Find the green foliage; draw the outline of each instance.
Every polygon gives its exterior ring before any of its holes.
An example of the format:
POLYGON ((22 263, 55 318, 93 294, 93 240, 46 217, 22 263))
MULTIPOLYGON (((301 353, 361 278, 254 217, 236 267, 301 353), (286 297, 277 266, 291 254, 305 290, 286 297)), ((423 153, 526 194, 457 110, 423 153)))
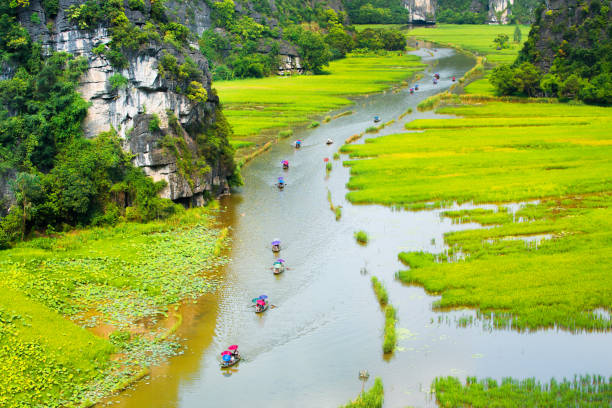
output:
POLYGON ((320 124, 318 121, 313 121, 313 123, 312 121, 308 127, 309 128, 315 128, 321 125, 320 124))
POLYGON ((206 90, 200 82, 196 81, 191 81, 187 90, 187 97, 191 100, 197 103, 206 103, 207 99, 208 99, 208 95, 206 90))
POLYGON ((498 34, 493 40, 493 43, 497 46, 497 50, 502 49, 510 48, 509 43, 509 36, 506 34, 498 34))
POLYGON ((41 21, 38 13, 37 12, 33 12, 31 15, 30 19, 32 23, 37 25, 41 24, 41 21))
POLYGON ((384 396, 384 392, 382 380, 380 378, 376 378, 373 386, 366 392, 361 394, 353 401, 340 408, 382 408, 384 396))
POLYGON ((56 16, 59 10, 59 0, 43 0, 42 3, 44 10, 47 15, 52 17, 56 16))
POLYGON ((212 17, 216 24, 216 25, 227 29, 231 28, 234 16, 235 10, 235 5, 233 0, 224 0, 220 1, 216 1, 212 3, 212 10, 213 12, 212 17))
POLYGON ((322 35, 318 33, 305 29, 300 26, 293 26, 286 29, 286 36, 298 46, 303 68, 307 71, 311 71, 315 74, 319 74, 323 73, 323 67, 327 66, 332 57, 332 54, 322 35))
POLYGON ((522 33, 518 25, 516 27, 513 34, 513 41, 516 43, 521 43, 522 41, 522 33))
POLYGON ((508 65, 501 65, 495 68, 489 76, 489 81, 494 87, 499 95, 512 95, 535 96, 540 93, 541 74, 535 66, 528 62, 524 62, 519 66, 514 68, 508 65))
POLYGON ((415 269, 430 265, 435 262, 435 256, 430 253, 420 251, 418 252, 403 252, 399 253, 398 257, 401 262, 407 265, 412 269, 415 269))
POLYGON ((367 232, 361 230, 354 233, 354 236, 357 242, 361 244, 367 244, 369 240, 369 238, 367 232))
POLYGON ((146 8, 144 0, 128 0, 128 7, 133 10, 138 10, 142 12, 146 12, 146 8))
POLYGON ((352 22, 358 24, 381 24, 398 23, 400 24, 408 22, 408 13, 403 4, 400 0, 353 0, 355 1, 345 2, 349 17, 352 22))
POLYGON ((157 114, 153 114, 150 119, 148 123, 148 127, 150 132, 160 131, 161 120, 157 114))
POLYGON ((358 32, 355 39, 357 48, 373 50, 379 50, 383 49, 391 51, 403 51, 406 47, 406 38, 403 33, 398 30, 392 29, 376 29, 366 28, 366 29, 358 32))
POLYGON ((397 341, 396 325, 397 319, 397 313, 395 308, 391 304, 387 304, 385 308, 385 325, 384 329, 383 352, 386 353, 391 353, 395 348, 397 341))
POLYGON ((434 380, 432 387, 436 394, 436 399, 439 405, 445 407, 457 408, 467 406, 476 408, 495 407, 507 408, 519 406, 529 408, 558 405, 563 406, 606 406, 612 397, 612 378, 598 375, 588 375, 584 376, 575 376, 573 380, 557 381, 553 379, 548 383, 543 384, 532 377, 521 381, 510 378, 505 378, 499 383, 490 377, 479 381, 474 377, 467 377, 464 386, 456 377, 439 377, 434 380))
POLYGON ((377 297, 380 304, 385 306, 388 302, 388 294, 386 289, 382 282, 378 280, 378 278, 374 276, 372 276, 371 280, 374 291, 377 297))
POLYGON ((119 73, 114 73, 109 79, 109 83, 111 87, 112 90, 124 89, 127 85, 128 83, 128 79, 121 74, 119 73))

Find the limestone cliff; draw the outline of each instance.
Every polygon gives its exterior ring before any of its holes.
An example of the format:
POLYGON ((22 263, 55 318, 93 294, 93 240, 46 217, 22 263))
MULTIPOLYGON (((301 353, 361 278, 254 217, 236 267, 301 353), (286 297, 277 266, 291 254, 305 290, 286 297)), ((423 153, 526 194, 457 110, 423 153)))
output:
POLYGON ((404 0, 404 7, 408 10, 409 16, 409 22, 413 24, 435 24, 436 0, 404 0))
MULTIPOLYGON (((134 155, 134 163, 156 180, 165 180, 168 185, 161 193, 162 197, 197 205, 201 204, 207 191, 215 193, 228 191, 226 178, 231 166, 222 166, 212 157, 205 158, 210 169, 204 174, 189 174, 179 171, 181 157, 160 147, 160 140, 168 134, 184 139, 185 143, 195 161, 198 157, 196 138, 214 125, 219 106, 219 99, 211 88, 211 76, 206 58, 197 50, 197 44, 189 44, 180 51, 159 41, 150 41, 134 51, 126 51, 127 65, 120 69, 114 67, 105 55, 94 50, 112 41, 110 29, 102 24, 89 29, 80 29, 69 17, 67 11, 71 6, 85 3, 77 0, 60 0, 56 15, 47 16, 40 0, 30 0, 30 6, 20 11, 19 20, 28 31, 32 39, 41 42, 46 53, 61 51, 88 58, 89 68, 81 79, 79 91, 91 105, 84 123, 84 132, 87 137, 93 137, 104 131, 115 129, 124 142, 124 149, 134 155), (183 93, 176 91, 180 88, 175 79, 160 74, 158 67, 161 57, 168 54, 173 55, 180 64, 188 59, 197 65, 201 82, 206 91, 207 99, 204 103, 195 103, 183 93), (119 87, 112 87, 110 77, 118 74, 127 79, 126 83, 119 87), (149 131, 148 122, 155 117, 160 119, 160 131, 149 131), (177 117, 180 129, 169 129, 169 117, 177 117)), ((186 1, 171 0, 166 3, 168 20, 183 23, 196 35, 210 27, 210 11, 205 1, 186 1)), ((151 6, 148 0, 144 3, 148 9, 142 11, 126 8, 125 12, 130 22, 140 29, 147 23, 146 12, 151 6)), ((4 76, 10 75, 10 68, 5 68, 4 76)))
POLYGON ((509 22, 510 11, 513 4, 514 4, 514 0, 489 0, 488 13, 488 21, 491 23, 504 24, 508 24, 509 22))

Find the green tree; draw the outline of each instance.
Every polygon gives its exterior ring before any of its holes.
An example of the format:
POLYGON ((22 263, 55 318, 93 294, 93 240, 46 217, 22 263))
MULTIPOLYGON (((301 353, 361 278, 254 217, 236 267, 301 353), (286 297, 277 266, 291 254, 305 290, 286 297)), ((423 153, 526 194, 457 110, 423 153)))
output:
POLYGON ((324 40, 322 35, 302 28, 298 26, 293 26, 286 30, 288 38, 298 45, 301 59, 302 59, 302 65, 306 71, 311 71, 316 74, 322 73, 322 68, 328 65, 332 57, 332 54, 324 40))
POLYGON ((522 33, 519 26, 517 25, 515 28, 513 36, 513 39, 515 43, 520 43, 522 39, 522 33))
POLYGON ((525 62, 514 70, 515 82, 517 84, 517 88, 518 92, 531 97, 536 96, 540 89, 539 86, 541 73, 539 71, 532 63, 525 62))
POLYGON ((504 64, 493 69, 489 77, 489 81, 494 87, 498 95, 511 95, 517 93, 519 85, 516 81, 514 70, 510 65, 504 64))
POLYGON ((329 29, 328 33, 325 37, 325 41, 329 46, 334 58, 341 58, 343 57, 354 48, 354 41, 352 37, 340 26, 334 26, 329 29))
POLYGON ((41 194, 41 187, 40 178, 35 174, 20 172, 11 183, 11 188, 15 196, 18 207, 21 212, 22 223, 21 226, 21 239, 25 239, 26 226, 27 222, 31 219, 33 207, 33 201, 39 198, 41 194))
POLYGON ((222 1, 217 1, 212 4, 213 14, 213 18, 217 23, 218 26, 223 27, 227 29, 231 28, 233 22, 235 10, 235 4, 233 0, 220 0, 222 1))
POLYGON ((509 36, 506 34, 498 34, 494 39, 493 41, 496 46, 498 49, 502 49, 509 48, 509 36))

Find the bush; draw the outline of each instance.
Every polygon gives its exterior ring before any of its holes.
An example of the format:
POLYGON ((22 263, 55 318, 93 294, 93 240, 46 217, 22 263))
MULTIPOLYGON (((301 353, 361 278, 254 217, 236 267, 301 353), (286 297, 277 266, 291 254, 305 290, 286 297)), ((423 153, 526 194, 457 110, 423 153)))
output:
POLYGON ((128 83, 128 79, 119 73, 114 73, 109 79, 109 83, 113 91, 118 89, 122 89, 126 87, 128 83))
POLYGON ((159 131, 160 129, 161 121, 158 115, 157 114, 153 114, 150 119, 148 125, 149 131, 152 132, 159 131))
POLYGON ((367 244, 369 239, 368 235, 365 231, 361 230, 354 233, 354 238, 355 236, 356 241, 362 244, 367 244))

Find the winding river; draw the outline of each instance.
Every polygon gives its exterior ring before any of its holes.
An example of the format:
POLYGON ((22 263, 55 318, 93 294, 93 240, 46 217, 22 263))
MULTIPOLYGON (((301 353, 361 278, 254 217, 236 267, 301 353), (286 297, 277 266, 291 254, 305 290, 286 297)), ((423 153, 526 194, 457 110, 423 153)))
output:
POLYGON ((185 353, 154 369, 151 377, 106 403, 118 407, 243 407, 261 405, 268 407, 336 407, 356 397, 363 388, 357 372, 366 368, 371 375, 366 388, 380 375, 385 386, 385 407, 436 406, 429 388, 434 377, 442 375, 490 377, 536 377, 544 381, 586 373, 611 374, 610 334, 594 333, 573 334, 552 329, 529 333, 506 330, 492 330, 478 320, 466 327, 457 327, 459 317, 476 317, 473 311, 432 312, 431 305, 436 298, 426 294, 422 288, 403 285, 393 277, 402 266, 396 256, 402 250, 444 251, 443 234, 450 231, 478 227, 474 224, 458 225, 440 217, 440 211, 406 212, 382 206, 354 206, 344 199, 350 171, 335 160, 333 169, 327 176, 322 158, 332 157, 347 137, 371 126, 373 115, 380 115, 383 122, 395 119, 411 106, 415 112, 381 131, 379 135, 401 132, 406 121, 434 116, 433 112, 417 113, 416 106, 420 101, 451 86, 450 76, 460 77, 473 66, 473 59, 445 48, 433 52, 422 49, 416 53, 434 66, 420 82, 420 90, 411 96, 407 89, 360 98, 349 109, 355 112, 312 130, 299 131, 294 137, 305 141, 301 150, 294 150, 290 140, 283 140, 244 169, 245 186, 222 202, 222 223, 232 227, 231 264, 223 270, 224 282, 217 292, 183 308, 184 322, 178 332, 185 346, 185 353), (394 355, 385 358, 382 352, 383 313, 370 286, 372 274, 383 280, 389 290, 390 302, 398 308, 400 341, 394 355), (239 344, 244 360, 231 370, 219 369, 220 352, 230 344, 239 344), (281 254, 290 269, 277 277, 269 270, 274 258, 268 243, 278 237, 284 244, 281 254), (266 293, 275 307, 258 316, 249 307, 251 298, 266 293), (352 234, 360 228, 368 232, 372 241, 366 246, 357 245, 352 234), (342 218, 337 222, 326 198, 329 189, 334 205, 342 205, 342 218), (278 176, 283 176, 288 183, 283 192, 273 187, 278 176), (433 85, 429 79, 434 70, 442 75, 438 85, 433 85), (286 158, 292 167, 284 172, 279 164, 286 158), (336 142, 330 146, 324 144, 328 137, 336 142))

